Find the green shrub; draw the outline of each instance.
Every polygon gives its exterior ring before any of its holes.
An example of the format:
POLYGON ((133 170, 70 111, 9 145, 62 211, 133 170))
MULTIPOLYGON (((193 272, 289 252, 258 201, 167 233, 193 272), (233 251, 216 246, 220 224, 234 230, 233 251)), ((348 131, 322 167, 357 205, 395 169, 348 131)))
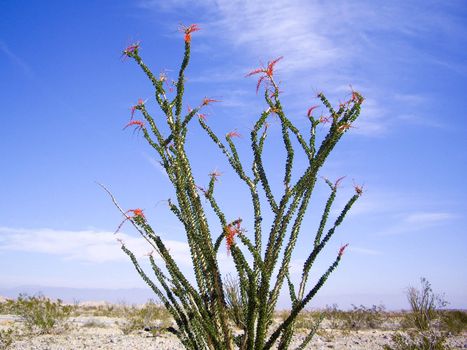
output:
POLYGON ((410 331, 406 333, 401 333, 399 332, 394 334, 391 339, 393 343, 391 345, 387 345, 383 346, 384 350, 447 350, 451 348, 445 344, 446 336, 440 333, 431 331, 426 332, 414 331, 410 331))
POLYGON ((57 328, 66 326, 65 321, 70 315, 74 307, 68 305, 64 305, 60 299, 54 301, 42 295, 33 296, 29 296, 25 294, 20 294, 16 301, 12 305, 12 311, 16 314, 21 317, 28 331, 33 332, 37 332, 41 334, 46 334, 51 333, 57 328))
POLYGON ((467 329, 467 312, 459 310, 446 310, 441 313, 441 319, 440 326, 442 330, 455 335, 459 334, 467 329))
POLYGON ((14 309, 14 300, 8 299, 0 303, 0 314, 11 314, 15 312, 11 311, 14 309))
POLYGON ((8 349, 10 347, 14 340, 15 336, 15 332, 14 330, 10 328, 11 329, 1 330, 0 331, 0 350, 8 349))
POLYGON ((325 317, 323 312, 314 312, 309 311, 311 312, 305 312, 297 316, 296 325, 296 329, 309 330, 313 329, 315 326, 317 322, 321 322, 321 319, 325 317))
POLYGON ((409 287, 407 291, 407 298, 411 308, 411 312, 407 314, 403 322, 407 328, 415 328, 421 331, 430 329, 434 320, 440 318, 440 309, 446 306, 447 304, 442 295, 435 294, 432 290, 431 285, 425 278, 421 278, 421 288, 409 287))
POLYGON ((151 300, 141 307, 131 306, 132 307, 125 306, 123 309, 123 316, 125 320, 118 325, 124 334, 130 334, 131 332, 145 329, 151 331, 155 336, 161 331, 170 326, 171 322, 171 318, 165 307, 158 304, 151 300))
POLYGON ((98 316, 113 317, 120 317, 124 314, 123 307, 119 307, 115 305, 111 304, 103 304, 105 305, 89 306, 80 306, 79 311, 82 316, 84 314, 94 316, 100 317, 98 316))
POLYGON ((352 304, 352 309, 348 311, 340 310, 336 304, 330 306, 326 306, 324 312, 328 327, 332 329, 339 329, 343 331, 366 329, 373 329, 380 328, 385 320, 389 317, 385 311, 385 307, 382 305, 374 305, 371 307, 366 307, 363 305, 357 306, 352 304))
POLYGON ((385 319, 384 310, 385 312, 385 307, 382 305, 373 305, 370 309, 362 305, 358 306, 352 305, 352 310, 341 313, 344 321, 344 328, 351 330, 372 329, 379 328, 385 319))
POLYGON ((398 332, 392 336, 392 344, 384 347, 385 350, 445 350, 450 348, 446 344, 447 333, 442 330, 442 313, 439 308, 445 307, 447 303, 442 296, 434 293, 429 282, 425 278, 421 278, 421 288, 410 287, 407 291, 407 296, 411 309, 409 313, 405 314, 401 325, 408 330, 404 333, 398 332))
POLYGON ((233 324, 240 329, 244 329, 245 325, 244 321, 245 319, 245 305, 243 305, 242 300, 241 291, 239 281, 235 279, 230 276, 227 276, 224 285, 227 307, 228 307, 227 311, 230 319, 233 324))
POLYGON ((334 329, 341 329, 344 322, 343 311, 339 309, 337 304, 332 304, 334 305, 326 305, 324 312, 325 314, 325 319, 327 322, 329 328, 334 329))

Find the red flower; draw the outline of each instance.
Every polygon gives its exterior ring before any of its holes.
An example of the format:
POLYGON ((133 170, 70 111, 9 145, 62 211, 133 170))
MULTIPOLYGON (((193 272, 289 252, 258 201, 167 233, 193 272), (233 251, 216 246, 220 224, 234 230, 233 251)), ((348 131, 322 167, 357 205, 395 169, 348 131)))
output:
POLYGON ((124 49, 122 56, 126 56, 131 57, 131 55, 136 54, 140 46, 140 42, 139 41, 135 43, 130 45, 124 49))
POLYGON ((135 111, 139 109, 144 106, 144 105, 147 100, 143 100, 140 98, 137 103, 137 104, 132 106, 131 109, 131 116, 130 120, 132 120, 134 116, 135 111))
POLYGON ((210 173, 209 174, 210 177, 214 178, 215 181, 217 181, 217 178, 221 176, 223 174, 216 170, 210 173))
POLYGON ((139 120, 133 120, 129 122, 124 128, 125 129, 130 126, 135 125, 137 126, 137 129, 142 129, 144 126, 144 122, 139 120))
POLYGON ((362 103, 364 100, 363 96, 358 92, 354 90, 352 86, 350 86, 352 93, 351 92, 351 97, 349 101, 350 102, 358 103, 362 103))
POLYGON ((354 188, 357 195, 359 196, 363 194, 363 185, 356 185, 354 182, 354 188))
POLYGON ((184 40, 186 43, 190 43, 191 41, 191 33, 201 30, 201 28, 196 24, 191 24, 191 25, 187 27, 188 26, 181 25, 179 30, 185 34, 184 39, 184 40))
POLYGON ((320 106, 316 105, 311 107, 310 107, 307 112, 307 116, 309 117, 313 116, 312 115, 313 110, 317 108, 318 107, 320 106))
POLYGON ((234 243, 234 236, 242 232, 241 226, 240 225, 242 220, 240 219, 239 219, 225 227, 226 239, 227 249, 228 255, 230 252, 231 247, 234 243))
POLYGON ((337 186, 339 186, 341 182, 346 176, 345 176, 338 178, 335 182, 334 187, 337 188, 339 187, 337 186))
POLYGON ((342 257, 343 254, 345 250, 348 246, 350 244, 346 244, 342 246, 339 250, 338 256, 341 257, 342 257))
POLYGON ((260 86, 263 80, 267 78, 267 79, 272 80, 274 72, 274 67, 277 62, 283 58, 282 56, 270 62, 269 61, 266 68, 263 66, 248 73, 246 76, 247 77, 258 74, 262 73, 263 75, 259 78, 256 91, 258 92, 260 86))
POLYGON ((205 97, 202 102, 202 106, 205 106, 211 103, 216 102, 222 102, 219 100, 217 100, 205 97))
POLYGON ((198 113, 197 115, 199 119, 203 119, 201 120, 206 121, 206 114, 204 114, 198 113))
MULTIPOLYGON (((119 225, 117 229, 114 233, 115 234, 119 232, 121 228, 127 220, 130 220, 134 218, 140 218, 145 219, 145 217, 143 213, 143 210, 139 208, 135 209, 131 209, 125 212, 125 218, 119 225), (131 216, 127 214, 129 213, 133 213, 133 215, 131 216)), ((122 244, 123 246, 123 242, 121 242, 122 244)))
POLYGON ((234 237, 237 233, 237 230, 233 227, 229 225, 229 226, 226 227, 226 236, 227 252, 230 253, 231 246, 234 244, 234 237))
POLYGON ((230 138, 237 137, 241 137, 241 135, 236 131, 232 131, 228 133, 227 132, 226 137, 230 138))
POLYGON ((319 122, 325 124, 323 123, 328 123, 332 122, 332 117, 326 117, 322 116, 319 118, 319 122))
POLYGON ((144 219, 145 217, 143 213, 143 210, 139 208, 135 209, 131 209, 126 212, 127 213, 133 213, 133 215, 132 217, 128 216, 128 218, 132 218, 140 217, 144 219))

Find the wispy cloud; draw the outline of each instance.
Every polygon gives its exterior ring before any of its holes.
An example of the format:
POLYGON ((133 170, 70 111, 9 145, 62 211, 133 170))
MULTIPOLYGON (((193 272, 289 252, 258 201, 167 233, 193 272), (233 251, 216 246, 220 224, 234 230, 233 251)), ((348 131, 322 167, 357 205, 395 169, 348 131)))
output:
POLYGON ((421 223, 426 224, 430 224, 442 222, 451 220, 457 217, 453 213, 443 212, 419 212, 417 213, 409 214, 404 220, 405 222, 415 224, 419 224, 421 223))
POLYGON ((435 120, 429 116, 423 115, 425 116, 421 116, 416 114, 402 114, 398 116, 397 115, 397 120, 399 123, 417 125, 425 127, 440 128, 445 128, 449 126, 440 122, 435 120))
POLYGON ((387 117, 387 111, 381 106, 377 100, 371 98, 367 98, 364 104, 361 115, 355 124, 355 128, 352 132, 362 135, 375 137, 385 133, 387 131, 390 121, 387 117))
POLYGON ((418 94, 405 94, 397 93, 393 96, 396 101, 413 104, 414 105, 418 105, 425 102, 427 100, 425 96, 418 94))
MULTIPOLYGON (((378 256, 384 254, 381 251, 373 249, 357 246, 350 244, 346 251, 350 252, 352 254, 365 255, 374 256, 378 256)), ((305 264, 305 258, 295 258, 290 261, 289 266, 289 273, 296 278, 301 276, 303 272, 304 262, 305 264)), ((278 273, 278 268, 276 268, 274 273, 278 273)), ((338 250, 335 251, 335 257, 338 253, 338 250)))
POLYGON ((188 0, 170 0, 162 2, 155 0, 141 0, 138 5, 147 9, 177 12, 183 10, 192 11, 208 30, 215 35, 220 35, 230 45, 240 46, 267 58, 286 53, 289 60, 287 70, 318 67, 323 65, 328 66, 338 61, 361 60, 365 50, 376 45, 381 46, 381 37, 372 35, 375 32, 382 34, 390 32, 413 38, 423 38, 435 32, 445 36, 461 37, 466 28, 461 21, 454 17, 449 9, 439 8, 435 18, 429 8, 421 8, 417 1, 388 3, 382 8, 373 2, 361 0, 350 3, 346 1, 335 1, 327 3, 304 0, 278 0, 266 2, 258 2, 242 0, 201 0, 194 3, 188 0))
POLYGON ((144 153, 143 155, 148 162, 155 168, 159 171, 159 172, 165 179, 169 180, 169 177, 162 164, 152 156, 147 153, 144 153))
POLYGON ((399 220, 395 219, 394 224, 380 231, 379 234, 384 235, 393 235, 411 233, 420 232, 420 231, 433 229, 443 225, 447 225, 453 220, 454 220, 460 217, 454 213, 444 212, 416 212, 403 215, 399 220))
MULTIPOLYGON (((350 83, 363 87, 358 89, 367 99, 355 133, 370 136, 381 136, 400 121, 398 110, 422 102, 424 98, 410 91, 388 99, 389 87, 378 84, 378 75, 388 75, 391 67, 379 65, 390 55, 393 61, 402 65, 415 64, 421 60, 428 63, 427 55, 422 45, 415 46, 413 40, 423 42, 434 35, 444 38, 457 38, 461 40, 466 31, 465 25, 453 15, 460 4, 421 6, 419 1, 387 3, 382 7, 373 2, 363 0, 351 2, 343 1, 322 2, 303 0, 281 0, 262 2, 239 0, 201 0, 194 3, 187 0, 171 0, 165 1, 145 0, 140 2, 140 6, 151 10, 181 12, 195 18, 203 24, 205 37, 213 37, 218 44, 241 50, 249 61, 253 58, 267 60, 284 55, 278 73, 284 80, 308 80, 301 85, 294 83, 293 100, 304 100, 310 97, 310 85, 329 91, 332 87, 350 83), (306 71, 311 80, 303 79, 306 71), (434 9, 437 15, 433 16, 434 9)), ((219 71, 206 72, 216 80, 226 81, 238 79, 239 74, 221 67, 219 71)), ((436 122, 414 117, 406 117, 403 122, 430 127, 438 126, 436 122)), ((233 62, 237 68, 245 64, 245 58, 241 62, 228 60, 230 66, 233 62)), ((456 63, 449 61, 450 66, 456 63)))
POLYGON ((382 252, 377 250, 360 247, 351 245, 348 248, 349 251, 355 253, 365 255, 381 255, 382 253, 382 252))
MULTIPOLYGON (((11 251, 39 253, 62 257, 63 259, 99 263, 117 261, 127 261, 128 257, 121 251, 117 238, 123 240, 128 247, 134 252, 137 257, 142 257, 150 251, 151 247, 143 238, 123 233, 114 234, 113 232, 88 230, 75 231, 63 230, 57 230, 44 228, 40 229, 29 229, 0 227, 0 251, 11 251)), ((163 240, 175 259, 185 265, 190 263, 190 257, 188 244, 184 242, 172 240, 163 240)))
POLYGON ((4 54, 10 61, 12 63, 20 68, 26 76, 31 77, 33 76, 33 72, 30 66, 22 59, 14 53, 4 41, 0 39, 0 52, 4 54))
MULTIPOLYGON (((341 47, 325 33, 330 24, 325 18, 329 13, 330 8, 321 6, 305 1, 285 1, 263 2, 218 0, 220 1, 201 0, 193 6, 204 14, 203 25, 206 29, 206 33, 214 33, 211 35, 221 35, 227 45, 237 47, 245 48, 256 56, 266 59, 287 53, 288 60, 283 68, 288 71, 293 71, 305 68, 316 67, 327 65, 333 61, 340 60, 346 56, 341 47)), ((176 11, 182 8, 192 8, 194 3, 183 0, 173 0, 162 3, 157 1, 142 1, 140 6, 166 11, 171 9, 176 11)))
MULTIPOLYGON (((455 214, 450 213, 447 208, 452 206, 451 202, 435 197, 410 191, 402 191, 396 188, 391 187, 387 188, 375 188, 374 185, 364 186, 364 192, 362 197, 352 209, 349 216, 369 216, 382 215, 396 217, 400 221, 414 220, 414 218, 422 217, 437 216, 446 220, 456 218, 455 214)), ((354 193, 348 181, 343 184, 342 189, 343 194, 338 197, 336 207, 343 207, 347 198, 345 192, 354 193)), ((334 214, 338 214, 337 210, 334 214)))
MULTIPOLYGON (((142 260, 147 259, 147 254, 153 254, 155 260, 163 264, 161 257, 157 255, 147 241, 140 236, 120 232, 116 234, 110 231, 88 230, 79 230, 73 231, 44 228, 38 229, 31 229, 0 227, 0 253, 3 251, 37 253, 56 257, 60 259, 85 262, 94 264, 123 261, 128 263, 128 256, 120 249, 121 245, 120 240, 135 254, 136 258, 142 260)), ((189 276, 191 272, 192 261, 188 243, 184 241, 162 239, 169 252, 181 269, 189 276)), ((232 257, 227 254, 225 250, 221 249, 217 256, 223 274, 236 272, 232 257)))

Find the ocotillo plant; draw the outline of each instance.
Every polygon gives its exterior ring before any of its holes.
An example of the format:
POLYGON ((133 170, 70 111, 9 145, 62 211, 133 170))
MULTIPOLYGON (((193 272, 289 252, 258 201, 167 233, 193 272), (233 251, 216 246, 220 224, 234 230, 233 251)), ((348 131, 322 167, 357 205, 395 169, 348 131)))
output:
MULTIPOLYGON (((356 191, 333 222, 328 223, 331 211, 341 179, 334 182, 325 179, 330 191, 316 234, 310 244, 311 250, 304 264, 301 281, 297 290, 289 277, 290 262, 306 211, 318 177, 318 172, 335 146, 359 115, 363 97, 353 90, 349 99, 334 109, 324 94, 319 93, 318 98, 329 112, 329 116, 313 117, 313 111, 317 106, 311 107, 306 114, 310 122, 309 137, 304 137, 286 115, 280 101, 280 90, 274 78, 274 69, 280 58, 269 62, 267 66, 252 71, 247 76, 258 76, 257 91, 263 86, 266 106, 255 123, 250 135, 253 158, 250 172, 241 160, 233 139, 238 133, 229 131, 223 140, 214 133, 208 125, 201 110, 217 100, 204 98, 198 106, 184 115, 182 106, 185 89, 185 73, 190 59, 191 35, 200 29, 196 24, 181 28, 184 35, 184 54, 177 81, 173 83, 175 98, 168 98, 165 73, 156 77, 141 59, 139 42, 123 50, 123 55, 134 60, 150 80, 155 90, 155 100, 165 116, 164 120, 155 119, 149 114, 144 101, 140 100, 132 109, 132 116, 127 126, 134 126, 140 130, 151 147, 156 151, 173 187, 177 199, 168 201, 170 209, 184 227, 191 255, 196 285, 184 275, 159 235, 153 230, 141 209, 122 210, 109 193, 124 217, 123 223, 130 222, 148 242, 162 259, 162 265, 158 265, 151 254, 149 259, 154 275, 152 280, 134 255, 122 242, 122 250, 129 256, 137 271, 172 314, 177 326, 173 331, 187 349, 268 349, 276 345, 281 349, 289 349, 297 316, 316 294, 339 263, 347 245, 340 248, 334 261, 311 288, 306 286, 311 267, 362 192, 361 187, 355 186, 356 191), (186 151, 186 135, 191 122, 196 119, 216 146, 224 154, 232 168, 248 189, 252 202, 254 223, 249 235, 242 225, 242 219, 229 219, 213 194, 219 173, 212 171, 208 188, 197 187, 186 151), (274 115, 279 120, 286 153, 283 194, 279 197, 274 195, 263 162, 263 151, 268 133, 267 119, 274 115), (236 268, 238 281, 237 309, 231 313, 232 302, 227 299, 225 281, 219 269, 218 256, 221 244, 224 239, 236 268), (288 317, 278 325, 273 324, 273 314, 284 284, 288 285, 292 308, 288 317), (307 157, 307 166, 296 182, 292 180, 295 150, 291 138, 296 138, 298 147, 307 157), (202 196, 212 208, 223 230, 217 233, 211 232, 203 205, 202 196), (317 126, 328 122, 330 128, 318 147, 316 143, 317 126), (264 207, 271 212, 273 218, 268 229, 263 222, 264 207), (133 119, 136 112, 141 113, 144 120, 133 119), (266 201, 260 199, 261 190, 265 193, 266 201)), ((316 331, 317 325, 297 348, 303 349, 316 331)))

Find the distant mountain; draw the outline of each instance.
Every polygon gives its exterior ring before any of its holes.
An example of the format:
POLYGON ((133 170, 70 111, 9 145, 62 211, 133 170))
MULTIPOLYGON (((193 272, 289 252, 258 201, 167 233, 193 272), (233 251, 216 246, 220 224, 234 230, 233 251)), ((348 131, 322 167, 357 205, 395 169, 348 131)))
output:
POLYGON ((8 298, 15 298, 21 293, 25 293, 29 295, 35 295, 40 293, 52 299, 60 299, 68 303, 90 301, 103 301, 113 303, 141 304, 155 297, 151 290, 139 288, 119 289, 68 288, 64 287, 50 287, 42 286, 26 285, 24 286, 9 288, 0 287, 0 296, 8 298))
MULTIPOLYGON (((150 289, 138 288, 107 289, 101 288, 82 288, 52 287, 32 285, 26 285, 18 287, 4 287, 0 286, 0 302, 2 297, 11 298, 15 298, 21 293, 25 293, 29 295, 34 295, 40 293, 52 299, 60 299, 67 303, 82 302, 101 302, 135 304, 142 304, 151 299, 155 300, 155 295, 150 289)), ((322 293, 317 296, 311 301, 307 307, 309 309, 319 309, 329 305, 337 304, 340 309, 351 309, 353 305, 363 305, 367 307, 383 304, 388 310, 395 311, 409 308, 403 293, 398 295, 390 294, 373 295, 371 294, 349 294, 329 295, 322 293)), ((451 296, 449 307, 453 309, 465 309, 465 302, 460 294, 459 296, 451 296)), ((290 309, 290 303, 286 297, 282 296, 279 299, 278 309, 290 309)))

